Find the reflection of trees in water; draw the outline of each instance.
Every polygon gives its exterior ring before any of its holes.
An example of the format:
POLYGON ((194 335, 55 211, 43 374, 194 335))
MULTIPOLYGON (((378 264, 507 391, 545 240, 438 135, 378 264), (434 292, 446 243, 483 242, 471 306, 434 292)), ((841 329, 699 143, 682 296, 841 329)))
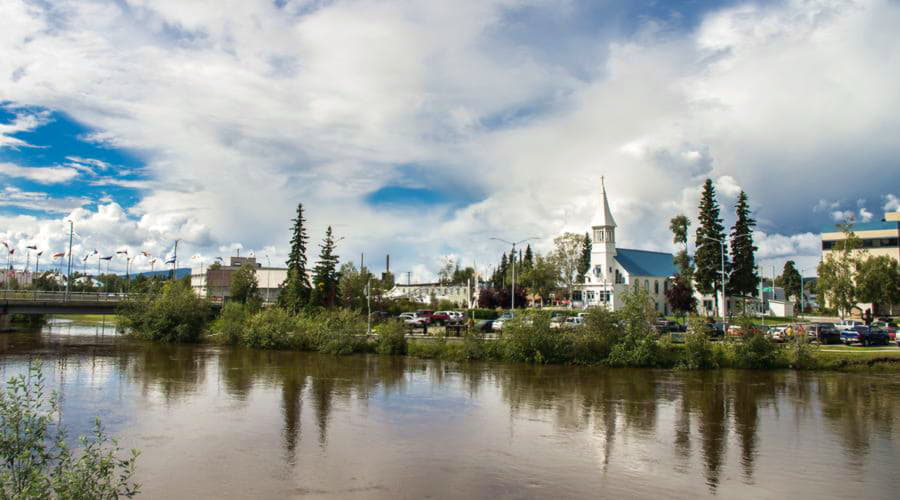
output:
POLYGON ((142 389, 142 394, 146 395, 153 391, 158 391, 167 403, 177 400, 194 391, 205 382, 206 363, 211 353, 207 350, 193 346, 141 343, 130 355, 126 370, 129 378, 138 382, 142 389))
POLYGON ((894 391, 890 390, 883 384, 868 377, 835 374, 821 377, 817 382, 817 394, 822 406, 822 414, 830 424, 828 428, 839 436, 846 451, 852 467, 862 470, 870 448, 870 439, 878 433, 890 439, 896 425, 895 413, 900 405, 900 396, 894 391))
POLYGON ((762 406, 773 404, 779 387, 784 387, 778 381, 783 380, 783 375, 777 375, 770 372, 760 372, 748 377, 746 373, 736 372, 727 372, 726 377, 729 397, 731 401, 735 432, 738 437, 741 448, 741 463, 746 481, 752 481, 754 464, 757 455, 759 415, 759 411, 762 406))

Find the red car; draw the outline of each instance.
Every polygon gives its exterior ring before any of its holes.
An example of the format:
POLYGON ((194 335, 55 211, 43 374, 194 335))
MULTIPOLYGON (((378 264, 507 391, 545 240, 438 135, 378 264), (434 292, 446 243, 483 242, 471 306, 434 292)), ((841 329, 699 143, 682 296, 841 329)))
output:
POLYGON ((419 317, 425 318, 428 322, 429 324, 433 322, 433 318, 434 312, 433 310, 421 309, 423 310, 417 310, 415 314, 419 317))

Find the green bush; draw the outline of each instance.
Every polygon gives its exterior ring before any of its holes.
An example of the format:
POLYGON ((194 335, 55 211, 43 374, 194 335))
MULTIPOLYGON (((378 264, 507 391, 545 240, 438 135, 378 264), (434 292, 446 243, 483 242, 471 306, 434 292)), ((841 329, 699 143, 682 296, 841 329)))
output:
POLYGON ((99 418, 95 419, 95 427, 92 437, 81 436, 78 441, 82 451, 76 456, 66 443, 66 431, 58 425, 59 411, 59 399, 56 393, 47 394, 40 364, 31 364, 29 374, 12 377, 0 395, 0 463, 0 498, 43 498, 80 499, 132 497, 138 493, 139 486, 131 480, 134 474, 138 451, 132 449, 130 458, 119 458, 121 451, 116 442, 104 434, 99 418))
POLYGON ((375 332, 378 336, 376 347, 376 352, 380 354, 397 355, 406 355, 408 346, 406 336, 406 329, 403 323, 395 320, 391 320, 381 324, 375 328, 375 332))
POLYGON ((710 332, 708 327, 706 321, 698 317, 690 318, 688 331, 685 337, 685 345, 680 365, 684 368, 694 370, 716 368, 718 365, 717 357, 709 340, 710 332))
POLYGON ((817 347, 810 343, 809 339, 804 335, 796 335, 789 343, 786 348, 789 366, 796 369, 809 369, 816 368, 818 363, 815 354, 817 347))
POLYGON ((211 329, 219 341, 232 345, 240 343, 247 327, 247 324, 251 315, 249 308, 245 305, 238 302, 227 302, 223 307, 218 318, 213 323, 211 329))
POLYGON ((324 353, 341 355, 367 351, 367 340, 365 336, 367 325, 365 319, 360 315, 348 310, 340 309, 338 310, 326 310, 316 315, 320 325, 318 332, 318 350, 324 353))
POLYGON ((275 307, 270 307, 259 312, 250 317, 246 324, 242 337, 243 344, 249 347, 271 349, 285 349, 292 346, 292 338, 295 334, 296 326, 293 316, 283 309, 275 307))
POLYGON ((139 338, 167 342, 198 342, 209 319, 209 304, 194 294, 189 284, 179 280, 167 282, 161 289, 160 294, 149 294, 128 301, 121 306, 119 313, 120 326, 139 338))
POLYGON ((442 338, 437 340, 416 340, 408 344, 408 355, 416 357, 429 359, 445 357, 447 344, 445 339, 442 338))
MULTIPOLYGON (((474 318, 477 320, 489 320, 496 319, 499 315, 496 309, 492 309, 477 308, 470 311, 474 314, 474 318)), ((467 316, 471 317, 471 314, 467 314, 467 316)))
POLYGON ((567 361, 565 354, 565 336, 550 328, 549 321, 546 317, 539 316, 526 319, 519 316, 504 324, 503 332, 499 340, 503 354, 505 360, 539 364, 550 363, 558 363, 567 361))
POLYGON ((745 335, 742 342, 738 343, 734 348, 734 365, 739 368, 762 369, 769 369, 778 367, 778 347, 761 333, 755 331, 747 335, 745 335))

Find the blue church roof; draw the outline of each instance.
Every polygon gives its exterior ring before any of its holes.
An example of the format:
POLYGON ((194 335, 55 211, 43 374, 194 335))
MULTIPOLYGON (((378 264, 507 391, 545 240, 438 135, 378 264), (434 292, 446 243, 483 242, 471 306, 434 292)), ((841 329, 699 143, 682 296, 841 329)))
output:
POLYGON ((638 276, 661 276, 665 277, 674 276, 677 272, 673 260, 673 255, 670 253, 617 248, 616 260, 626 271, 629 275, 638 276))

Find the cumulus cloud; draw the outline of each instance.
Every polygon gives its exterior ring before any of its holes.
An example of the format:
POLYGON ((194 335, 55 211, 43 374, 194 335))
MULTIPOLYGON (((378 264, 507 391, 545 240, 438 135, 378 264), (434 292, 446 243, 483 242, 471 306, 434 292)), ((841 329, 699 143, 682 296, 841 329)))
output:
POLYGON ((900 211, 900 198, 892 194, 888 194, 884 196, 884 203, 883 208, 886 212, 893 211, 900 211))
POLYGON ((52 184, 68 182, 77 177, 79 173, 77 169, 69 167, 24 167, 12 163, 0 162, 0 176, 16 178, 22 178, 44 184, 52 184))
MULTIPOLYGON (((343 224, 342 252, 348 255, 393 253, 400 269, 435 271, 441 254, 458 253, 463 261, 493 261, 500 252, 487 238, 541 236, 534 246, 546 251, 553 236, 564 230, 585 231, 597 206, 600 176, 605 174, 622 246, 670 250, 669 218, 677 212, 695 215, 697 187, 706 176, 715 179, 727 222, 738 190, 747 190, 761 229, 774 234, 806 234, 834 213, 847 214, 828 200, 853 199, 900 183, 900 173, 886 165, 900 154, 900 95, 896 91, 900 63, 893 52, 900 43, 900 5, 882 0, 864 3, 795 0, 709 11, 691 31, 640 29, 632 35, 578 38, 576 65, 514 37, 516 5, 504 0, 316 3, 236 2, 219 8, 186 7, 183 2, 53 2, 53 8, 11 0, 0 7, 8 26, 0 35, 0 96, 18 103, 59 109, 97 131, 83 137, 102 145, 139 150, 151 180, 126 184, 145 191, 132 210, 91 216, 123 225, 128 240, 160 242, 181 236, 200 253, 240 240, 248 249, 275 248, 283 260, 296 202, 306 203, 311 233, 318 240, 327 224, 343 224), (433 186, 458 196, 458 204, 389 211, 366 204, 365 196, 389 184, 433 186), (856 178, 855 184, 810 181, 824 178, 856 178)), ((565 18, 578 10, 540 1, 530 6, 565 18)), ((70 162, 101 172, 101 166, 71 158, 70 162)), ((124 186, 105 176, 95 183, 124 186)))

